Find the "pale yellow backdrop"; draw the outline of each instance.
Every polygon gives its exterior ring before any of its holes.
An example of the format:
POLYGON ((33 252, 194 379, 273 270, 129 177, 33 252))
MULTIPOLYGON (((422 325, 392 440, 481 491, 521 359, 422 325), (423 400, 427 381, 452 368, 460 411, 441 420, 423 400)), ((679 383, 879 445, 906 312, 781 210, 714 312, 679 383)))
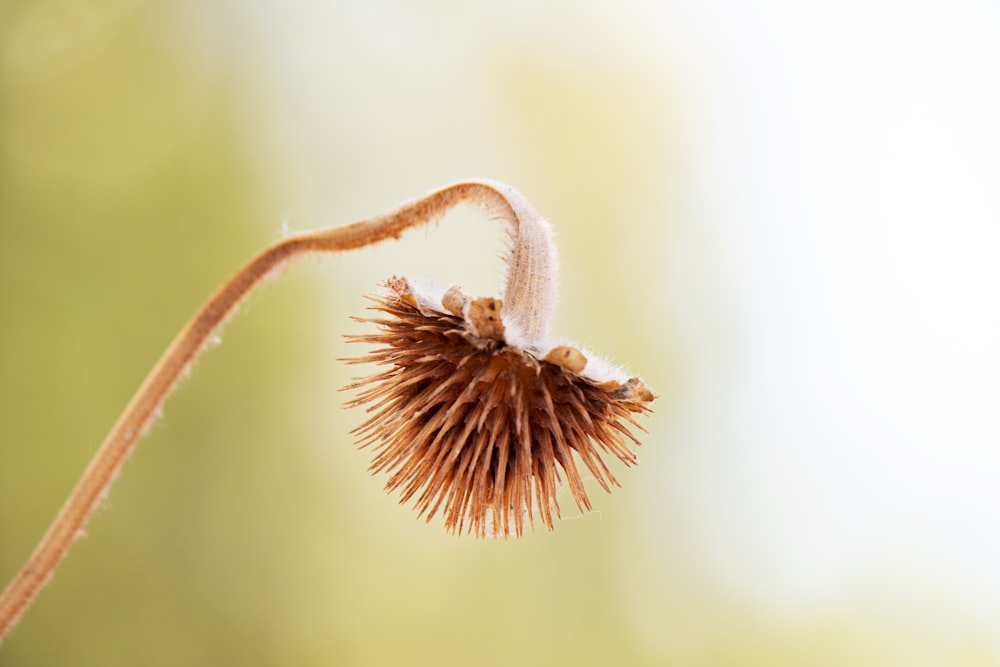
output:
POLYGON ((557 529, 503 542, 451 536, 383 493, 349 434, 361 415, 343 412, 341 387, 356 370, 337 362, 376 282, 395 274, 429 277, 487 295, 498 285, 503 240, 497 223, 462 210, 393 244, 294 267, 243 306, 131 458, 100 514, 0 653, 0 665, 450 665, 915 666, 1000 664, 1000 306, 1000 165, 1000 17, 994 3, 597 2, 187 2, 2 0, 0 9, 0 580, 6 581, 27 555, 116 416, 170 338, 219 281, 258 248, 289 230, 351 222, 453 180, 481 175, 513 183, 553 222, 562 258, 561 299, 553 331, 630 367, 660 392, 637 469, 615 469, 624 487, 607 496, 594 487, 595 512, 581 517, 566 492, 557 529))

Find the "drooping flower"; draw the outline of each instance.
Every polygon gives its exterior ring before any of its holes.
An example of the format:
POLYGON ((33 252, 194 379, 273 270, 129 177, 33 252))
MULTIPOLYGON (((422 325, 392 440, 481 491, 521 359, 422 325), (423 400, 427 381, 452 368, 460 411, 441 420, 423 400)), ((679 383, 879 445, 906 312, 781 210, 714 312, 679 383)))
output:
POLYGON ((474 203, 506 223, 511 241, 502 299, 468 299, 455 287, 439 295, 413 289, 405 279, 390 280, 388 293, 375 299, 386 318, 374 319, 381 331, 353 339, 383 346, 358 359, 390 366, 386 370, 348 385, 362 391, 352 405, 366 405, 372 416, 357 429, 362 445, 373 445, 377 451, 373 469, 390 471, 389 489, 402 488, 404 501, 417 495, 417 509, 429 519, 441 510, 449 529, 479 534, 520 535, 537 510, 548 527, 559 514, 555 488, 564 475, 578 507, 591 508, 574 456, 578 458, 605 490, 617 483, 600 455, 608 452, 630 465, 636 458, 628 443, 639 444, 629 427, 641 428, 632 415, 648 411, 655 394, 638 381, 588 356, 573 346, 548 344, 548 329, 556 298, 557 259, 549 227, 513 187, 491 180, 472 180, 451 184, 367 220, 288 236, 261 249, 217 288, 174 338, 122 412, 34 551, 0 594, 0 643, 52 576, 110 488, 136 443, 160 414, 161 407, 224 322, 251 291, 284 266, 308 255, 345 252, 400 237, 406 230, 432 222, 459 203, 474 203))

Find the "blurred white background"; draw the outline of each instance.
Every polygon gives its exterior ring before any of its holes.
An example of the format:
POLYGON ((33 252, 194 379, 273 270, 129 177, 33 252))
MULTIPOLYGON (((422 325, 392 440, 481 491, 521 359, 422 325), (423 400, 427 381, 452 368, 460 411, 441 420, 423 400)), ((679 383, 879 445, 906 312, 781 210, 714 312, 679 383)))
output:
MULTIPOLYGON (((643 256, 633 299, 646 309, 644 337, 668 330, 684 351, 684 383, 671 392, 671 437, 653 433, 656 449, 679 447, 685 452, 686 480, 669 470, 643 469, 643 477, 669 479, 671 488, 648 485, 643 512, 653 545, 663 512, 688 514, 692 554, 720 586, 782 611, 843 603, 864 589, 1000 621, 1000 94, 1000 6, 989 2, 623 3, 615 5, 515 2, 489 10, 465 3, 376 2, 320 7, 308 2, 260 6, 246 18, 268 48, 261 60, 282 91, 268 105, 272 150, 303 200, 315 202, 305 219, 327 218, 344 180, 365 189, 370 174, 332 173, 330 147, 349 153, 355 141, 385 153, 385 177, 426 187, 486 168, 475 160, 455 164, 479 143, 499 173, 535 196, 565 167, 585 187, 601 188, 601 176, 627 168, 612 181, 643 181, 646 196, 664 193, 678 212, 669 220, 657 219, 663 200, 616 202, 634 221, 622 246, 643 256), (568 151, 539 165, 521 143, 534 131, 557 133, 568 151), (638 158, 616 165, 620 155, 660 141, 678 133, 675 156, 649 148, 638 158), (610 97, 621 115, 605 126, 590 106, 606 105, 610 97), (553 100, 549 85, 582 88, 577 98, 553 100), (669 224, 671 247, 652 251, 644 244, 661 241, 669 224), (572 149, 595 141, 603 152, 591 156, 572 149), (354 58, 372 59, 374 71, 353 69, 354 58), (356 131, 380 113, 377 133, 356 131), (497 90, 496 69, 513 79, 497 90), (334 23, 348 39, 328 38, 334 23), (664 509, 684 496, 687 508, 664 509), (419 65, 400 76, 417 53, 419 65)), ((613 207, 592 234, 615 234, 620 227, 613 207)), ((573 220, 553 218, 561 237, 574 235, 573 220)), ((676 466, 675 458, 651 456, 658 464, 676 466)), ((587 199, 587 191, 560 196, 587 199)))
MULTIPOLYGON (((439 3, 434 13, 406 2, 385 2, 316 11, 305 4, 263 9, 256 27, 280 57, 270 63, 286 94, 272 106, 274 140, 285 160, 315 176, 295 179, 328 212, 327 147, 373 141, 386 153, 386 172, 405 180, 440 171, 456 175, 482 166, 449 161, 457 145, 504 144, 534 131, 558 133, 567 152, 539 166, 528 152, 497 157, 501 174, 536 193, 567 168, 579 187, 601 189, 601 176, 623 169, 612 181, 643 181, 645 195, 669 197, 671 219, 657 218, 664 200, 621 202, 621 214, 633 218, 620 262, 633 247, 642 259, 632 298, 646 310, 641 336, 667 331, 682 351, 683 382, 671 392, 670 424, 657 423, 652 447, 683 451, 683 458, 648 453, 641 513, 653 553, 674 549, 677 535, 660 536, 664 513, 683 517, 689 554, 722 593, 785 614, 846 606, 892 616, 912 607, 957 634, 987 632, 1000 642, 1000 185, 1000 5, 989 2, 884 2, 622 3, 614 5, 520 2, 487 11, 461 3, 439 3), (421 68, 393 85, 367 71, 356 79, 328 66, 347 51, 382 61, 387 79, 416 52, 421 68), (367 100, 358 113, 385 113, 378 135, 355 136, 351 123, 328 124, 329 108, 349 115, 356 96, 367 100), (347 22, 356 42, 328 41, 323 32, 331 22, 347 22), (547 85, 587 87, 577 98, 552 102, 547 85), (607 104, 606 95, 622 113, 607 125, 586 106, 607 104), (632 160, 619 155, 663 142, 663 134, 677 135, 670 155, 651 147, 632 160), (514 79, 500 90, 481 71, 498 68, 514 79), (595 142, 604 152, 593 156, 572 150, 583 141, 595 142), (514 119, 506 95, 524 85, 514 119), (652 252, 649 243, 671 243, 652 252)), ((619 229, 614 206, 591 234, 613 234, 619 229)), ((562 237, 573 235, 573 219, 553 218, 562 237)), ((590 196, 570 190, 561 199, 590 196)))
MULTIPOLYGON (((607 588, 600 593, 645 664, 709 664, 1000 665, 1000 97, 1000 4, 994 1, 740 2, 402 2, 175 3, 167 13, 177 26, 163 38, 206 89, 237 89, 247 162, 267 188, 268 214, 257 215, 259 236, 360 219, 442 184, 470 176, 494 177, 518 187, 554 225, 563 255, 562 298, 555 331, 629 365, 662 393, 636 470, 620 474, 624 489, 595 501, 601 513, 557 526, 555 537, 586 531, 607 588)), ((460 212, 401 242, 323 265, 332 307, 316 331, 343 332, 346 313, 364 307, 358 293, 394 273, 425 275, 475 291, 493 290, 500 246, 494 226, 460 212)), ((479 554, 421 524, 397 538, 442 567, 478 567, 479 554)), ((361 503, 372 502, 382 481, 362 479, 363 454, 351 458, 326 435, 319 457, 361 503)), ((303 399, 308 422, 324 432, 346 433, 345 420, 321 424, 320 401, 333 403, 328 386, 347 377, 332 359, 319 364, 309 386, 329 393, 303 399)), ((416 523, 392 501, 376 516, 416 523)), ((365 665, 368 649, 329 654, 365 665)), ((606 665, 613 658, 584 651, 576 659, 606 665)), ((304 617, 317 601, 287 603, 304 617)), ((322 629, 295 629, 319 645, 322 629)), ((588 626, 600 639, 605 616, 588 626)), ((318 555, 302 571, 321 572, 318 555)), ((513 664, 513 648, 494 664, 513 664)))

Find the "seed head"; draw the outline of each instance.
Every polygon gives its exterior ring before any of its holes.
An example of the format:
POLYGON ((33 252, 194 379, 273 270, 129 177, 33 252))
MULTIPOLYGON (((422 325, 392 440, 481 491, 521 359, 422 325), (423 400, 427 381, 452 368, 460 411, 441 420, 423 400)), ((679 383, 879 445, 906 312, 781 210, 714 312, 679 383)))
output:
POLYGON ((575 347, 563 345, 544 350, 522 348, 508 340, 502 300, 490 298, 469 299, 455 286, 438 296, 416 291, 404 277, 387 281, 384 293, 371 297, 380 316, 354 319, 377 325, 378 333, 348 336, 348 340, 377 346, 366 355, 346 360, 350 363, 374 362, 387 368, 345 386, 360 392, 347 406, 365 406, 370 417, 355 430, 360 447, 374 447, 373 473, 388 472, 387 492, 400 491, 401 504, 415 498, 416 510, 428 521, 441 511, 448 531, 488 535, 522 535, 526 521, 533 526, 535 511, 549 530, 560 513, 556 490, 564 478, 579 509, 592 509, 577 460, 605 491, 618 483, 601 456, 609 453, 629 466, 638 460, 629 444, 640 444, 630 427, 644 431, 633 416, 647 412, 656 395, 639 380, 600 369, 575 347))

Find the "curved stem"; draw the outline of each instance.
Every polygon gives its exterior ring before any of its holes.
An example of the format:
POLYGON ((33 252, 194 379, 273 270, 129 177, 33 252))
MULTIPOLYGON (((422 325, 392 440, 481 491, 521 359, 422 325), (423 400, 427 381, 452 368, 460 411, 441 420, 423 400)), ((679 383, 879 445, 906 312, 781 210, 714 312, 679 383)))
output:
POLYGON ((467 200, 485 207, 510 225, 513 239, 506 297, 514 302, 512 313, 517 313, 528 330, 544 333, 549 313, 541 313, 545 323, 538 324, 539 313, 520 313, 531 308, 530 300, 538 297, 525 282, 540 269, 554 262, 544 224, 514 188, 489 181, 471 181, 451 185, 371 219, 349 225, 292 236, 268 246, 228 278, 199 309, 165 350, 108 434, 38 546, 0 596, 0 643, 33 601, 42 587, 51 577, 105 495, 141 435, 149 428, 168 396, 214 334, 245 296, 267 276, 294 260, 310 254, 351 250, 400 236, 404 230, 433 220, 455 205, 467 200))

